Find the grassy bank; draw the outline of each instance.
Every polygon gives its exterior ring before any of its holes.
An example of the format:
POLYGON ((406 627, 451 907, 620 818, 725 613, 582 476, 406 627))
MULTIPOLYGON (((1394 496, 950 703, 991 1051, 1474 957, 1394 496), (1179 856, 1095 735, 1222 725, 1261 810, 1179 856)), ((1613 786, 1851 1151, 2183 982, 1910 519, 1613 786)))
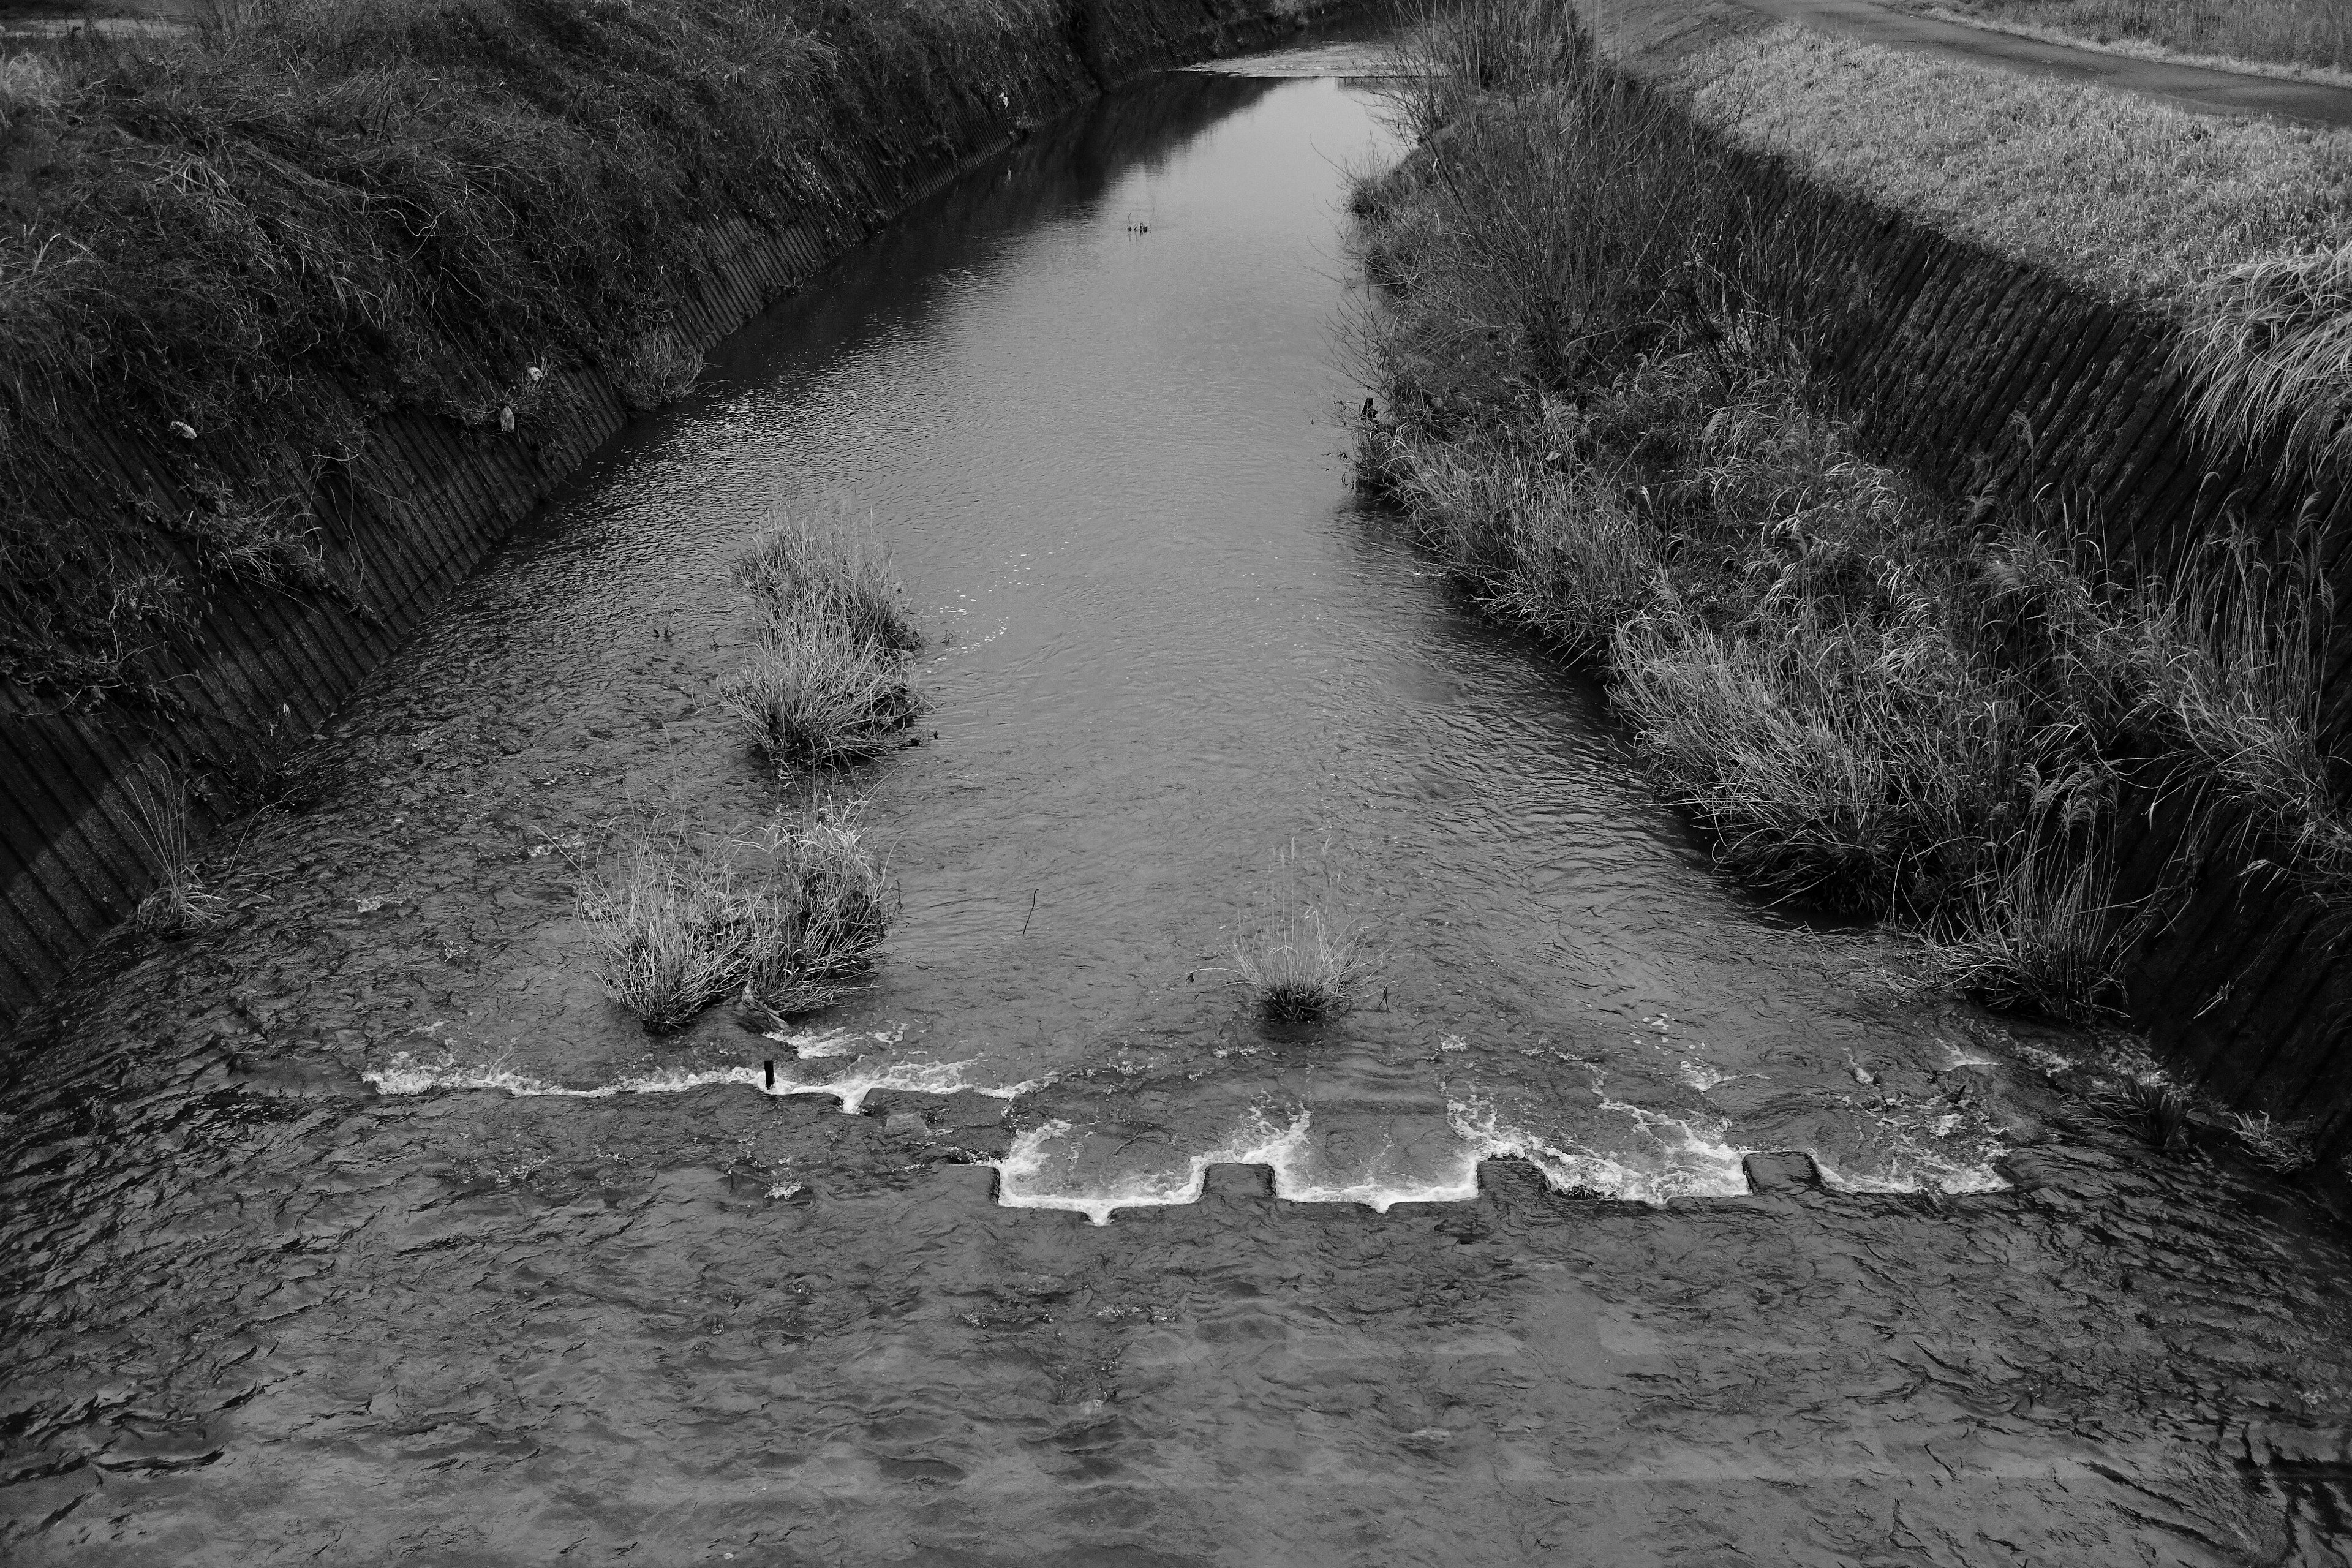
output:
POLYGON ((2106 47, 2144 46, 2163 56, 2219 63, 2247 62, 2352 69, 2352 13, 2336 0, 1943 0, 1933 8, 1972 21, 2030 31, 2032 35, 2106 47))
MULTIPOLYGON (((2168 889, 2123 908, 2111 848, 2117 799, 2134 784, 2190 792, 2209 812, 2252 809, 2267 847, 2319 886, 2344 884, 2352 842, 2316 744, 2317 664, 2329 615, 2310 548, 2263 552, 2221 537, 2163 580, 2116 581, 2088 545, 2091 521, 2055 508, 1947 501, 1872 458, 1810 379, 1802 326, 1759 313, 1737 275, 1747 210, 1723 157, 1725 124, 1754 128, 1839 110, 1833 91, 1800 109, 1801 79, 1772 79, 1784 118, 1725 108, 1741 79, 1718 74, 1706 112, 1593 62, 1562 13, 1547 7, 1474 5, 1420 37, 1425 79, 1399 101, 1421 148, 1399 171, 1359 189, 1366 266, 1385 289, 1362 338, 1387 416, 1365 441, 1364 468, 1486 605, 1597 663, 1664 787, 1714 831, 1726 868, 1770 895, 1892 918, 1920 933, 1933 966, 1957 989, 1991 1003, 2080 1019, 2116 1004, 2118 953, 2168 914, 2168 889)), ((2116 208, 2077 223, 2116 221, 2145 205, 2114 184, 2116 208)), ((2147 210, 2137 233, 2161 236, 2171 218, 2147 210)))
POLYGON ((1066 103, 1087 87, 1090 54, 1239 11, 1121 0, 237 0, 186 35, 79 41, 0 69, 0 687, 20 707, 172 710, 194 631, 214 596, 339 591, 324 575, 318 531, 368 507, 370 429, 385 411, 414 410, 458 423, 472 441, 535 444, 571 424, 567 369, 603 373, 642 407, 689 384, 698 358, 668 314, 725 232, 814 221, 840 229, 880 214, 896 171, 936 164, 951 138, 1066 103))
POLYGON ((2333 250, 2352 242, 2352 133, 2258 119, 2226 120, 2125 94, 1912 55, 1784 26, 1727 42, 1685 61, 1670 78, 1713 123, 1749 142, 1790 156, 1818 177, 2112 293, 2164 303, 2183 303, 2216 268, 2275 256, 2333 250))

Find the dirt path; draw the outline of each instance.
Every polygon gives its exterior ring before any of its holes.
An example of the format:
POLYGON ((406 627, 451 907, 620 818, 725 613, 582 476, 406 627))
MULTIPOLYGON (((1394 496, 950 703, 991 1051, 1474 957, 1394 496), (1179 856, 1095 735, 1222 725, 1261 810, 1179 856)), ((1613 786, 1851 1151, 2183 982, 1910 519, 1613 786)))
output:
POLYGON ((2352 88, 2147 59, 2062 45, 1906 13, 1867 0, 1605 0, 1586 7, 1604 29, 1634 53, 1683 53, 1768 19, 1791 22, 1872 44, 1979 63, 2032 76, 2090 83, 2167 100, 2195 110, 2232 115, 2262 114, 2328 125, 2352 125, 2352 88))

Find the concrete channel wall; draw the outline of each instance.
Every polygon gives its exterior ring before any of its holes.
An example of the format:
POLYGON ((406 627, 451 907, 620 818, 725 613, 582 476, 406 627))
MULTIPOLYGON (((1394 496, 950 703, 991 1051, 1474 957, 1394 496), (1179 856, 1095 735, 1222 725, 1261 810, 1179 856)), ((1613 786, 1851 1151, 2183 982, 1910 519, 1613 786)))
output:
MULTIPOLYGON (((2173 367, 2174 323, 2153 307, 2126 303, 1819 184, 1774 156, 1733 149, 1728 184, 1750 225, 1731 270, 1768 307, 1801 324, 1822 372, 1876 449, 1955 497, 1989 490, 2014 500, 2036 492, 2063 505, 2074 525, 2093 531, 2120 569, 2164 569, 2217 531, 2238 526, 2264 540, 2317 529, 2324 571, 2339 605, 2352 608, 2352 489, 2272 450, 2221 450, 2204 438, 2189 414, 2189 385, 2173 367)), ((2200 810, 2195 795, 2143 776, 2125 788, 2117 817, 2118 900, 2145 898, 2167 873, 2192 879, 2179 917, 2138 945, 2126 973, 2131 1014, 2171 1063, 2225 1102, 2282 1117, 2314 1118, 2329 1143, 2352 1143, 2351 967, 2338 963, 2339 923, 2309 889, 2269 861, 2270 847, 2242 812, 2200 810)), ((2352 748, 2352 613, 2338 617, 2326 650, 2322 740, 2334 756, 2352 748)))
MULTIPOLYGON (((629 418, 614 375, 593 369, 552 372, 536 397, 554 416, 519 419, 511 435, 469 428, 454 419, 407 412, 372 421, 362 457, 317 508, 328 588, 217 595, 173 676, 184 710, 167 722, 115 713, 54 713, 0 685, 0 1026, 16 1020, 100 937, 130 914, 154 878, 134 799, 151 763, 198 779, 257 779, 313 731, 511 529, 629 418)), ((676 331, 699 346, 714 344, 912 204, 1041 122, 1146 71, 1282 42, 1307 22, 1356 9, 1349 0, 1075 0, 1049 31, 1005 34, 923 79, 883 91, 901 110, 894 121, 873 123, 832 171, 830 201, 774 229, 739 221, 709 228, 700 247, 704 267, 673 301, 676 331)), ((175 505, 181 482, 173 451, 94 419, 82 427, 84 504, 103 509, 136 497, 175 505)))

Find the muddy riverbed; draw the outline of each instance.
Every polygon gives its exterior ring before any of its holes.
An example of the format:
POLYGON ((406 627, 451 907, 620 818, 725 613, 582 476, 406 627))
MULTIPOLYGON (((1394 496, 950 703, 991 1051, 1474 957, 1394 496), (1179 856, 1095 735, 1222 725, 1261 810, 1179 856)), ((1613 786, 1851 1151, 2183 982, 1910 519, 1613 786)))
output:
POLYGON ((2082 1116, 2048 1079, 2095 1044, 1913 994, 1893 945, 1742 902, 1631 768, 1590 687, 1474 617, 1349 484, 1347 179, 1396 154, 1364 83, 1231 73, 1171 75, 1121 93, 963 180, 728 344, 698 395, 622 437, 355 700, 221 879, 236 917, 204 936, 101 954, 81 989, 11 1046, 6 1157, 4 1534, 12 1560, 1041 1563, 2231 1563, 2342 1562, 2347 1360, 2338 1233, 2293 1193, 2224 1153, 2163 1156, 2082 1116), (751 643, 726 565, 778 500, 847 491, 876 510, 929 637, 924 742, 854 778, 903 902, 873 991, 774 1038, 717 1009, 678 1039, 652 1041, 592 981, 574 868, 654 811, 714 834, 755 833, 791 795, 741 744, 711 694, 751 643), (1262 1027, 1222 967, 1278 848, 1325 867, 1383 956, 1364 1005, 1325 1026, 1262 1027), (1828 1184, 1750 1194, 1745 1155, 1806 1151, 1828 1184))

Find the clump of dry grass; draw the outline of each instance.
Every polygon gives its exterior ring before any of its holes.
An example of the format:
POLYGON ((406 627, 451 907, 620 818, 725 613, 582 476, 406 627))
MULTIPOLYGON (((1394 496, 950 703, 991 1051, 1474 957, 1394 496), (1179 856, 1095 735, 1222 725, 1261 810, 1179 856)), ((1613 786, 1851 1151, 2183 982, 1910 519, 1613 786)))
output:
POLYGON ((673 326, 665 325, 642 334, 620 361, 617 378, 623 399, 627 407, 643 412, 661 408, 686 396, 693 388, 705 365, 705 355, 673 326))
POLYGON ((2286 462, 2310 462, 2341 479, 2352 467, 2352 245, 2242 261, 2209 279, 2195 291, 2175 353, 2193 389, 2194 408, 2203 428, 2223 444, 2252 447, 2278 437, 2286 462))
POLYGON ((2089 1101, 2094 1114, 2130 1134, 2158 1152, 2185 1153, 2192 1150, 2192 1103, 2188 1094, 2157 1074, 2127 1076, 2116 1084, 2095 1093, 2089 1101))
POLYGON ((2311 1168, 2318 1162, 2318 1148, 2312 1125, 2306 1121, 2275 1121, 2269 1114, 2235 1112, 2227 1117, 2231 1126, 2248 1152, 2259 1162, 2280 1174, 2294 1174, 2311 1168))
POLYGON ((778 827, 773 837, 774 866, 769 886, 776 892, 761 904, 761 917, 751 940, 741 999, 760 1020, 772 1022, 824 1009, 860 989, 889 926, 885 868, 866 846, 861 805, 822 803, 778 827))
POLYGON ((1335 882, 1327 872, 1317 889, 1304 879, 1294 847, 1276 854, 1251 924, 1235 942, 1234 969, 1260 1015, 1272 1023, 1302 1023, 1324 1020, 1350 1007, 1373 967, 1363 932, 1340 909, 1335 882))
POLYGON ((616 856, 580 875, 581 914, 597 945, 596 976, 609 995, 633 1012, 651 1033, 675 1032, 723 997, 739 996, 763 1017, 814 1012, 856 991, 888 927, 881 869, 864 842, 858 805, 820 804, 776 826, 764 847, 766 865, 757 864, 761 847, 698 841, 672 824, 659 821, 627 837, 616 856))
POLYGON ((720 682, 718 697, 758 747, 782 767, 809 768, 850 765, 883 755, 901 745, 904 729, 928 707, 915 682, 912 651, 920 640, 871 518, 839 501, 790 510, 736 561, 733 580, 758 603, 758 648, 751 664, 720 682))
POLYGON ((2087 84, 2048 81, 1859 43, 1787 26, 1723 43, 1676 69, 1708 120, 1748 141, 1786 154, 1821 176, 2008 252, 2129 295, 2180 300, 2213 270, 2275 255, 2332 250, 2352 240, 2352 133, 2256 118, 2220 119, 2087 84))
POLYGON ((2332 597, 2321 569, 2318 540, 2307 535, 2284 541, 2267 552, 2243 534, 2223 534, 2195 551, 2171 584, 2156 584, 2137 603, 2134 657, 2142 712, 2176 735, 2202 763, 2202 772, 2227 801, 2254 807, 2283 863, 2326 883, 2352 878, 2352 834, 2319 742, 2323 662, 2334 619, 2332 597))
POLYGON ((887 754, 903 745, 903 731, 926 707, 914 685, 912 658, 822 623, 793 622, 767 629, 751 664, 721 680, 716 695, 756 746, 783 769, 850 766, 887 754))
POLYGON ((763 635, 786 625, 817 621, 835 626, 859 641, 902 652, 919 647, 921 637, 905 605, 904 594, 871 510, 859 512, 846 498, 835 497, 786 509, 734 564, 733 582, 759 600, 763 635))
POLYGON ((2114 899, 2114 868, 2096 820, 2066 822, 2063 811, 2044 813, 2000 844, 1990 846, 1986 867, 1927 934, 1927 967, 1948 990, 1999 1010, 2027 1012, 2085 1026, 2118 1010, 2124 994, 2119 975, 2128 920, 2114 899))
POLYGON ((226 900, 205 889, 195 853, 191 799, 186 779, 175 771, 152 761, 124 779, 123 790, 131 806, 134 834, 154 876, 154 886, 140 900, 130 920, 133 929, 153 936, 176 936, 216 925, 226 914, 226 900))
POLYGON ((615 863, 583 873, 581 887, 582 915, 598 946, 597 977, 608 994, 635 1015, 650 1033, 674 1032, 735 988, 744 961, 748 910, 738 875, 726 855, 710 846, 693 844, 675 828, 656 826, 631 837, 615 863))

